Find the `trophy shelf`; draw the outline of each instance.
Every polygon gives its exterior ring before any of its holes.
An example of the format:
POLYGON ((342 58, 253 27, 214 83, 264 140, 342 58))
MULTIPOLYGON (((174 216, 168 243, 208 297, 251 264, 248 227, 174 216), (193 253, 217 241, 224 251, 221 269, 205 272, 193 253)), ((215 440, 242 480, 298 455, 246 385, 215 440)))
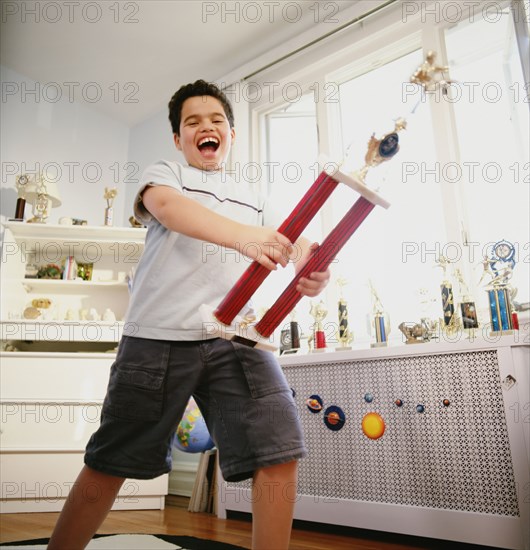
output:
POLYGON ((75 241, 83 243, 91 242, 112 244, 117 244, 130 243, 143 244, 147 230, 144 228, 138 228, 120 227, 67 225, 55 224, 40 224, 21 222, 11 222, 13 221, 2 224, 5 228, 10 230, 18 243, 24 242, 30 245, 33 243, 45 243, 52 242, 60 244, 75 241))
POLYGON ((67 291, 68 289, 89 288, 93 287, 95 288, 115 290, 118 289, 127 289, 128 287, 127 283, 119 280, 99 281, 87 281, 80 279, 73 280, 51 279, 33 279, 25 278, 22 283, 27 292, 32 292, 38 290, 42 292, 49 291, 53 289, 60 291, 67 291))
POLYGON ((1 339, 4 349, 26 351, 71 351, 78 342, 79 351, 108 351, 109 343, 118 343, 123 327, 123 321, 129 301, 128 282, 143 250, 146 228, 80 226, 8 222, 3 225, 2 300, 0 316, 1 339), (67 257, 73 257, 77 265, 72 271, 72 279, 35 278, 36 271, 46 266, 64 266, 67 257), (89 281, 79 277, 78 268, 81 263, 90 273, 89 281))

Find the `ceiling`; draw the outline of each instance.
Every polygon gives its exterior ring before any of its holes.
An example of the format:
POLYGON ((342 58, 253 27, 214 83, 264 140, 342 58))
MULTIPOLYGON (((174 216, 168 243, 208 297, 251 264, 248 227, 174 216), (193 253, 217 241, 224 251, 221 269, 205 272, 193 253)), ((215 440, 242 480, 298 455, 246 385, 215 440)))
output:
POLYGON ((240 67, 257 67, 257 61, 271 56, 295 38, 306 35, 320 23, 321 33, 329 32, 340 18, 358 4, 359 0, 317 3, 313 0, 298 0, 294 2, 238 2, 190 0, 144 0, 126 1, 101 0, 69 2, 3 2, 0 47, 0 60, 3 65, 32 80, 39 82, 41 97, 56 97, 57 93, 68 100, 85 101, 93 108, 129 126, 133 126, 166 107, 169 97, 179 86, 199 78, 221 82, 226 75, 234 76, 240 67))

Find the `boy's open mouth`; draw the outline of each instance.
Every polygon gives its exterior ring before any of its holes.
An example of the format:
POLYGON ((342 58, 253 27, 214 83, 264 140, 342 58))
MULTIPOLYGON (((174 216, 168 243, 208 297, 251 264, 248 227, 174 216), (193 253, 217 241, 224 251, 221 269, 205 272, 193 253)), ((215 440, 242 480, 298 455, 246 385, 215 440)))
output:
POLYGON ((219 141, 216 137, 210 136, 212 137, 206 137, 201 139, 198 143, 198 149, 203 153, 215 153, 219 146, 219 141))

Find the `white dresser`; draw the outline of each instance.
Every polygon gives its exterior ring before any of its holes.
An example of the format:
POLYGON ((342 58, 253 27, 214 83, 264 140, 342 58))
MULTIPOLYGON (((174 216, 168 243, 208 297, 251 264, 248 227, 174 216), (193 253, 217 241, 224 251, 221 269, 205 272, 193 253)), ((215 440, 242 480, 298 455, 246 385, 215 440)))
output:
MULTIPOLYGON (((13 350, 0 352, 0 459, 1 491, 0 512, 58 511, 83 464, 84 448, 91 434, 97 429, 111 365, 115 357, 115 349, 123 330, 122 319, 128 303, 127 275, 137 262, 143 247, 145 229, 47 225, 13 222, 6 224, 3 238, 1 332, 2 349, 13 350), (78 263, 93 263, 92 280, 29 279, 25 277, 27 264, 43 265, 60 263, 67 256, 73 256, 78 263), (25 318, 23 312, 37 299, 51 302, 50 308, 42 308, 37 319, 25 318), (100 318, 108 307, 117 319, 81 318, 93 309, 100 318)), ((162 509, 168 489, 168 475, 150 481, 126 480, 113 509, 162 509)))

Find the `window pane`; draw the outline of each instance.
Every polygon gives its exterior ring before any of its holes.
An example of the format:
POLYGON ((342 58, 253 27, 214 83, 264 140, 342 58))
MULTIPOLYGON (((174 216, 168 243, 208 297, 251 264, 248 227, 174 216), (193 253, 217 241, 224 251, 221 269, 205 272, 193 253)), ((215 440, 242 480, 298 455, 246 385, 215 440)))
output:
MULTIPOLYGON (((267 143, 266 162, 267 181, 269 189, 269 199, 275 209, 275 227, 279 226, 297 204, 314 181, 317 175, 318 142, 316 116, 316 108, 312 94, 307 94, 295 101, 287 104, 264 117, 267 143)), ((291 266, 272 273, 254 295, 254 301, 257 310, 270 307, 295 274, 291 266)), ((304 233, 310 240, 321 241, 321 229, 320 216, 316 216, 304 233)))
MULTIPOLYGON (((530 232, 529 213, 530 196, 529 191, 529 135, 530 129, 529 108, 512 18, 508 8, 497 22, 478 20, 471 24, 461 24, 446 32, 446 39, 451 78, 458 82, 451 87, 451 100, 454 104, 461 155, 462 173, 461 182, 466 200, 469 219, 469 238, 475 245, 474 263, 478 264, 493 243, 505 239, 516 245, 517 255, 512 284, 519 288, 515 301, 525 302, 529 301, 529 284, 528 241, 530 232)), ((478 292, 483 306, 486 306, 485 293, 482 288, 478 292)), ((476 278, 480 279, 480 270, 476 269, 476 278)))
MULTIPOLYGON (((433 131, 428 103, 420 101, 422 95, 408 84, 409 77, 422 62, 422 54, 419 50, 340 85, 340 99, 343 148, 351 151, 350 167, 358 169, 363 165, 368 140, 374 131, 378 139, 393 129, 394 121, 401 116, 407 119, 408 128, 400 133, 400 150, 395 158, 369 171, 366 182, 372 188, 380 188, 380 193, 392 203, 388 210, 377 207, 361 226, 340 254, 334 270, 351 283, 344 288, 345 296, 350 304, 350 322, 355 332, 356 342, 369 339, 367 318, 372 309, 369 281, 371 280, 392 323, 392 337, 401 338, 397 325, 402 321, 419 321, 421 316, 441 316, 434 303, 430 310, 419 303, 426 299, 419 289, 428 288, 432 298, 437 298, 442 272, 433 268, 443 242, 445 233, 439 184, 422 178, 422 165, 434 163, 433 131)), ((357 197, 351 190, 344 188, 333 197, 333 218, 336 224, 357 197)))

